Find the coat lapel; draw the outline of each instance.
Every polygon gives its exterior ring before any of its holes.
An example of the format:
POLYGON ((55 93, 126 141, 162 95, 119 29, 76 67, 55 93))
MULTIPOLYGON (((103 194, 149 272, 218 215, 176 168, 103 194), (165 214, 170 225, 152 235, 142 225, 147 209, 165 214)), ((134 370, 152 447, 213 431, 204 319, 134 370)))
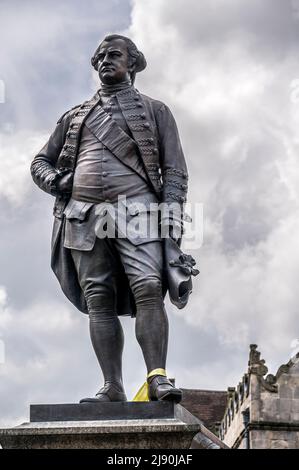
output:
POLYGON ((162 185, 159 173, 159 158, 158 143, 151 126, 152 119, 151 119, 145 104, 139 92, 132 86, 130 89, 121 91, 116 94, 118 102, 124 117, 136 143, 138 147, 144 164, 145 170, 157 195, 160 196, 162 185))
POLYGON ((66 134, 66 138, 61 152, 58 158, 57 164, 57 168, 61 170, 66 169, 74 171, 76 164, 82 126, 84 122, 87 117, 97 104, 101 100, 97 92, 91 100, 84 102, 74 114, 71 120, 68 130, 66 134))
POLYGON ((121 162, 134 171, 146 181, 148 182, 148 178, 142 166, 138 157, 136 144, 133 139, 130 138, 128 134, 121 129, 118 125, 103 109, 99 103, 89 115, 85 122, 85 124, 97 139, 103 143, 121 162))

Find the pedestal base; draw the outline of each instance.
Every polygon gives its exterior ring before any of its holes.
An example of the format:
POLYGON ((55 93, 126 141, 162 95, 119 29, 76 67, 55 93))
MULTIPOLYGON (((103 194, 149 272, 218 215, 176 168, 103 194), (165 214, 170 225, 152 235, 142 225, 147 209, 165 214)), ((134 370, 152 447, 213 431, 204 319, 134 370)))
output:
POLYGON ((222 443, 203 426, 201 422, 183 407, 170 402, 127 402, 123 403, 64 404, 54 405, 31 405, 30 414, 30 422, 12 428, 0 429, 0 444, 7 449, 68 449, 72 448, 91 449, 167 449, 212 448, 219 448, 222 443))

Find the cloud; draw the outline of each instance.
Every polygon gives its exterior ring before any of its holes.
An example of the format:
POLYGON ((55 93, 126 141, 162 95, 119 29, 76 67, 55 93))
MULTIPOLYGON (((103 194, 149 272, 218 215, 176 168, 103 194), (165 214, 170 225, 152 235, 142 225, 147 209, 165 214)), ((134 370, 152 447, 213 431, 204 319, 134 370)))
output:
POLYGON ((64 390, 68 389, 69 396, 73 393, 75 399, 83 383, 84 371, 84 361, 88 355, 88 347, 84 352, 80 346, 84 333, 77 325, 83 320, 77 315, 72 316, 71 310, 54 301, 42 302, 35 301, 26 309, 15 310, 8 305, 0 307, 0 329, 5 346, 5 362, 0 365, 1 379, 0 398, 5 407, 1 407, 0 424, 10 425, 20 421, 23 416, 23 421, 28 420, 26 409, 31 402, 43 401, 45 396, 52 402, 59 401, 59 396, 64 396, 64 390), (80 379, 75 371, 80 369, 80 379), (82 354, 78 356, 78 349, 82 354))
POLYGON ((3 50, 0 59, 0 78, 4 81, 6 89, 6 107, 1 109, 0 122, 12 121, 17 128, 22 130, 35 128, 43 131, 52 127, 63 112, 89 97, 93 90, 90 59, 101 37, 114 29, 119 30, 127 26, 129 19, 129 7, 127 1, 113 1, 109 2, 90 0, 87 6, 78 0, 71 1, 63 0, 53 7, 53 2, 49 0, 41 2, 31 0, 26 3, 16 1, 1 1, 0 38, 3 50))
POLYGON ((32 159, 44 144, 62 113, 91 96, 95 87, 92 77, 90 58, 103 35, 114 30, 119 31, 128 25, 130 9, 127 1, 114 0, 110 2, 88 1, 88 7, 78 0, 71 2, 63 0, 53 8, 53 2, 31 0, 26 3, 2 0, 1 4, 0 37, 2 48, 0 63, 0 218, 1 233, 0 266, 0 327, 0 340, 5 349, 5 362, 0 364, 0 425, 12 425, 28 419, 28 404, 34 402, 77 401, 88 393, 95 393, 101 384, 99 368, 91 348, 86 317, 78 313, 65 299, 50 268, 50 245, 53 198, 37 189, 31 179, 29 168, 32 159))
MULTIPOLYGON (((223 389, 238 382, 246 368, 249 342, 258 343, 271 371, 289 358, 299 333, 297 327, 298 308, 297 287, 299 259, 298 238, 299 203, 298 136, 299 108, 292 87, 299 75, 297 60, 298 30, 298 9, 295 2, 275 0, 216 0, 188 1, 136 0, 131 2, 131 13, 127 2, 89 2, 89 9, 80 2, 60 2, 54 10, 52 1, 25 3, 3 1, 1 13, 1 40, 5 47, 0 59, 1 78, 5 82, 6 101, 0 105, 0 221, 1 227, 0 278, 0 337, 5 345, 5 363, 0 365, 0 425, 8 425, 27 420, 28 404, 35 402, 76 402, 83 396, 96 392, 101 383, 98 365, 90 344, 87 318, 75 310, 64 297, 50 269, 50 241, 53 199, 33 186, 29 173, 29 164, 62 113, 91 95, 96 85, 89 62, 90 57, 103 34, 128 28, 127 32, 145 54, 149 67, 137 77, 136 87, 141 91, 168 104, 176 117, 187 159, 190 176, 189 202, 202 202, 204 206, 204 245, 191 254, 199 260, 201 275, 194 279, 194 291, 186 308, 180 312, 167 302, 170 324, 168 371, 182 387, 223 389)), ((132 397, 144 380, 145 368, 140 349, 134 337, 134 322, 129 318, 122 320, 125 328, 124 374, 128 397, 132 397)))
POLYGON ((41 149, 47 139, 46 135, 37 134, 25 132, 15 132, 17 133, 12 132, 0 133, 0 197, 7 201, 13 206, 19 206, 24 204, 24 200, 32 188, 32 182, 30 176, 30 164, 34 155, 41 149))
MULTIPOLYGON (((297 62, 298 22, 294 3, 274 1, 189 1, 188 5, 180 0, 168 4, 159 0, 133 2, 132 23, 128 32, 134 39, 147 58, 149 68, 138 77, 137 88, 167 103, 173 111, 178 123, 190 173, 190 202, 204 202, 204 242, 201 250, 192 253, 199 261, 201 270, 200 279, 194 279, 194 291, 188 307, 182 311, 173 311, 203 334, 215 333, 210 348, 220 349, 223 371, 229 370, 233 351, 245 351, 249 342, 258 342, 273 368, 289 358, 291 340, 299 335, 295 327, 299 306, 299 301, 295 285, 298 275, 299 260, 298 235, 299 192, 298 187, 299 170, 296 163, 298 151, 298 106, 291 98, 291 84, 299 74, 297 62)), ((245 364, 243 354, 239 365, 240 375, 245 364)), ((200 374, 202 385, 207 383, 204 376, 200 374)))

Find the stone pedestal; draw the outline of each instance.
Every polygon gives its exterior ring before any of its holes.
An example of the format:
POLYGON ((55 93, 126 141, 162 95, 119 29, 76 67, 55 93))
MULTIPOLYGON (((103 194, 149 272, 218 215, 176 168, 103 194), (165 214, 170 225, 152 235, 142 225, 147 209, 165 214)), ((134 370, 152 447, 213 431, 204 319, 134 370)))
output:
MULTIPOLYGON (((122 403, 63 404, 53 405, 30 405, 30 422, 12 428, 0 429, 0 443, 3 448, 39 449, 43 448, 60 449, 74 448, 107 449, 190 449, 193 438, 197 435, 197 442, 203 428, 201 422, 180 405, 176 405, 170 402, 127 402, 122 403)), ((220 447, 209 439, 210 447, 218 448, 220 447)))

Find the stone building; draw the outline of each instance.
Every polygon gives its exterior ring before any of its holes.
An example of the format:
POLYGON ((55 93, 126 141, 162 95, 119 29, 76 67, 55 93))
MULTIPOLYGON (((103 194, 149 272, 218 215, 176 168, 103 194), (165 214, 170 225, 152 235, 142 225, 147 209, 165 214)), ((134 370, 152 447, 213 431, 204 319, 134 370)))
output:
POLYGON ((286 364, 279 367, 276 375, 268 374, 268 369, 260 355, 256 345, 251 345, 247 372, 243 376, 237 387, 229 387, 227 391, 216 391, 192 389, 183 389, 183 398, 182 405, 203 422, 208 429, 220 437, 221 441, 229 447, 242 449, 247 448, 267 448, 274 449, 283 448, 288 449, 299 448, 299 353, 286 364))
POLYGON ((248 367, 248 371, 244 376, 236 388, 229 388, 227 405, 219 430, 219 436, 223 442, 232 448, 249 448, 290 449, 299 448, 299 352, 286 364, 279 367, 276 375, 267 374, 268 370, 257 349, 257 345, 251 345, 248 367))

